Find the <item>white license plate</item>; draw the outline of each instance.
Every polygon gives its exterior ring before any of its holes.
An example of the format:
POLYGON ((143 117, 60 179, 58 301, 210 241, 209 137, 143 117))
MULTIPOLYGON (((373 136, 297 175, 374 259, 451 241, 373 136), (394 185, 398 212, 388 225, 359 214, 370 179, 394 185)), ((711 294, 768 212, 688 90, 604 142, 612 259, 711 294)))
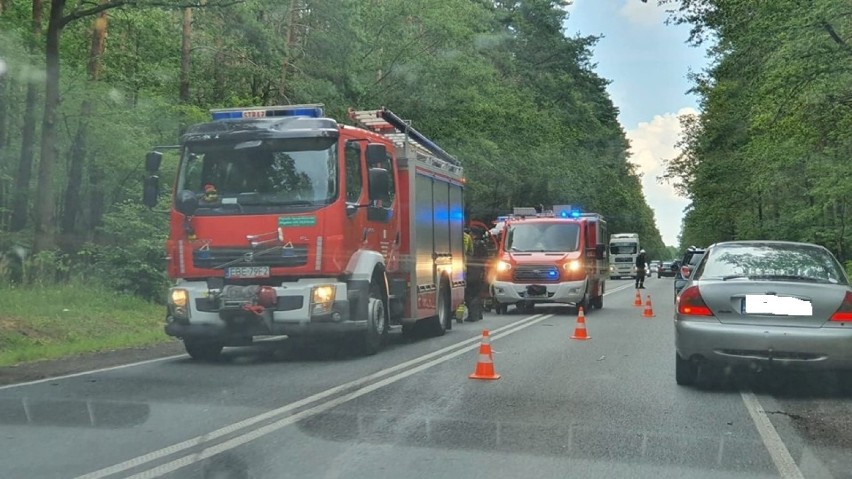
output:
POLYGON ((225 272, 225 278, 266 278, 270 276, 270 270, 268 266, 241 266, 239 267, 228 267, 225 272))
POLYGON ((743 306, 743 313, 748 314, 777 315, 788 316, 813 316, 812 305, 810 301, 797 298, 772 295, 746 295, 743 306))

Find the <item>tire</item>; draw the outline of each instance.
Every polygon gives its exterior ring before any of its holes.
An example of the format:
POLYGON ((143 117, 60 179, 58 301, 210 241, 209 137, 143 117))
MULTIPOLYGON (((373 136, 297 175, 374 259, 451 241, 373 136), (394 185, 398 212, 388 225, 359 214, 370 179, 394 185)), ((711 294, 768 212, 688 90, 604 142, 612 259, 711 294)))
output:
POLYGON ((496 314, 499 315, 504 315, 508 313, 508 305, 506 304, 500 303, 496 303, 495 310, 496 314))
POLYGON ((184 346, 187 353, 193 359, 199 361, 215 361, 219 359, 224 346, 222 342, 217 341, 190 339, 184 339, 184 346))
POLYGON ((584 313, 588 313, 590 310, 590 303, 588 293, 584 294, 583 299, 575 305, 575 314, 579 314, 579 309, 582 308, 584 312, 584 313))
POLYGON ((387 337, 389 327, 388 318, 387 297, 384 290, 385 281, 383 273, 377 272, 371 281, 368 301, 366 309, 367 329, 363 334, 360 346, 361 352, 365 355, 375 355, 382 347, 387 337))
POLYGON ((443 279, 438 291, 436 312, 436 316, 430 320, 430 330, 431 336, 443 336, 449 327, 450 322, 452 318, 452 307, 448 283, 443 279))
POLYGON ((603 295, 599 295, 601 296, 594 297, 591 302, 591 304, 594 308, 599 310, 603 308, 603 295))
POLYGON ((697 379, 698 371, 696 365, 691 361, 684 359, 676 352, 676 384, 683 386, 689 386, 694 385, 697 379))

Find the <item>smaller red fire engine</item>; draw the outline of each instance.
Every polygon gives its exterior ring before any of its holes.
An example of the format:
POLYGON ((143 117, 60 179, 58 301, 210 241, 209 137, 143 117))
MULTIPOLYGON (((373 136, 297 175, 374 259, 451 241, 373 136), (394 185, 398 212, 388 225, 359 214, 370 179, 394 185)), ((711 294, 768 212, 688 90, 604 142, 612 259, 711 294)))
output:
POLYGON ((587 310, 591 307, 602 308, 608 269, 606 254, 606 223, 601 215, 594 213, 583 213, 567 205, 556 205, 549 211, 533 208, 515 208, 512 215, 500 218, 499 253, 489 279, 491 291, 498 314, 506 313, 509 305, 516 305, 519 311, 529 313, 537 303, 555 303, 570 304, 587 310))

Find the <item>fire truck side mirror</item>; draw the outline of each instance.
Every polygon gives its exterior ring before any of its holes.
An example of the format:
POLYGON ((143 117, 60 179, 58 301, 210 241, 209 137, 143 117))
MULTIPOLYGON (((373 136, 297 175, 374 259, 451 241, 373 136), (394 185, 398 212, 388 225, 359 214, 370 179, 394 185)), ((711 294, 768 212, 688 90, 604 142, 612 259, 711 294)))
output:
POLYGON ((154 208, 157 204, 160 191, 159 190, 159 177, 155 175, 151 175, 144 179, 143 188, 143 204, 149 208, 154 208))
POLYGON ((371 202, 380 201, 387 207, 390 202, 390 176, 388 170, 381 168, 369 168, 369 199, 371 202))
POLYGON ((145 163, 145 168, 148 173, 152 175, 156 173, 159 169, 161 164, 162 158, 162 153, 155 151, 151 151, 146 154, 145 163))
POLYGON ((378 143, 369 143, 366 148, 366 152, 365 154, 368 166, 372 167, 379 164, 386 159, 387 155, 387 151, 385 145, 378 143))
POLYGON ((595 253, 596 259, 601 259, 601 260, 606 258, 606 245, 602 244, 598 244, 595 248, 595 253))

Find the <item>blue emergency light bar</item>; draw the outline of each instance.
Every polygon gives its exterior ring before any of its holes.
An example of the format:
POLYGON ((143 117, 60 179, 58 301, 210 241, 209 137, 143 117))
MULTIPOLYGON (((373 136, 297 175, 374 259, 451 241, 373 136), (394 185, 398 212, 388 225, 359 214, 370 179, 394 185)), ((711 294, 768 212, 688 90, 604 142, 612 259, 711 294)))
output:
POLYGON ((294 105, 274 106, 254 107, 215 109, 210 110, 213 121, 233 119, 256 118, 283 117, 303 117, 318 118, 323 116, 322 104, 306 104, 304 105, 294 105))

